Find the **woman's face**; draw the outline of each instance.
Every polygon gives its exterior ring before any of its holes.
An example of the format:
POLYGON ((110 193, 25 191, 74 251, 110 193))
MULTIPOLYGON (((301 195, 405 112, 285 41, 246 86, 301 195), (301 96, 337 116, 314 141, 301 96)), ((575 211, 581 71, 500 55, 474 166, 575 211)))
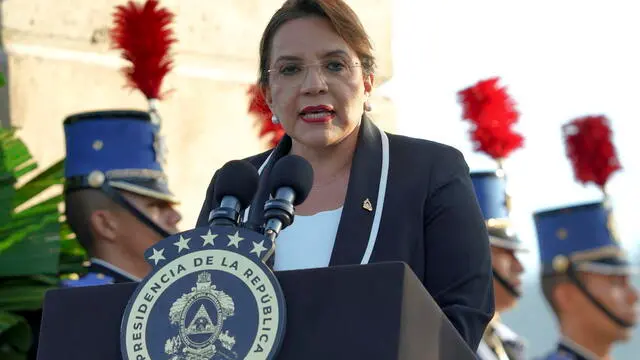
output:
POLYGON ((355 52, 333 29, 327 20, 317 17, 309 17, 289 21, 281 26, 274 36, 270 58, 269 85, 265 92, 266 99, 272 111, 278 118, 288 135, 306 147, 319 148, 337 144, 353 132, 359 124, 364 110, 364 105, 372 88, 373 75, 364 76, 358 57, 355 52))

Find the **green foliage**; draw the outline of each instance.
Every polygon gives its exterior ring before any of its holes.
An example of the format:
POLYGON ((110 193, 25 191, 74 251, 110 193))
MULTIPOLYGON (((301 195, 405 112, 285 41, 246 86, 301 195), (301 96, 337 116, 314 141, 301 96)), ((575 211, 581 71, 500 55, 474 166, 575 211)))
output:
POLYGON ((63 171, 64 162, 61 160, 27 181, 17 181, 36 171, 37 165, 26 146, 16 135, 14 130, 0 129, 0 359, 26 359, 26 352, 31 345, 31 327, 27 320, 20 314, 41 309, 45 292, 57 286, 60 276, 71 273, 82 273, 85 254, 73 236, 60 211, 64 178, 63 171))
POLYGON ((24 354, 29 350, 32 340, 32 336, 29 325, 24 318, 6 311, 0 311, 0 356, 2 359, 13 360, 23 359, 27 358, 24 354))

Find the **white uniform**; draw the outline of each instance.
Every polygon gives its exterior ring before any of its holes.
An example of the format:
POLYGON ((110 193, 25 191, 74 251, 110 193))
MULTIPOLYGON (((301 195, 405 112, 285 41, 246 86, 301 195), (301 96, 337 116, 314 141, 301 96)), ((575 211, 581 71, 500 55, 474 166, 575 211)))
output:
POLYGON ((503 323, 495 321, 490 323, 480 344, 477 351, 478 358, 482 360, 526 360, 524 340, 503 323))

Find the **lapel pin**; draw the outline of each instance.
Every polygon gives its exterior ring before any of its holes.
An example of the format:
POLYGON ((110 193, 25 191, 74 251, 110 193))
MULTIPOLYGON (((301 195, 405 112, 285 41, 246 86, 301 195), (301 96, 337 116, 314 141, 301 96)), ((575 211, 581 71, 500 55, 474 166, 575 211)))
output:
POLYGON ((373 207, 371 202, 368 197, 364 201, 362 206, 363 208, 364 209, 370 212, 373 210, 373 207))

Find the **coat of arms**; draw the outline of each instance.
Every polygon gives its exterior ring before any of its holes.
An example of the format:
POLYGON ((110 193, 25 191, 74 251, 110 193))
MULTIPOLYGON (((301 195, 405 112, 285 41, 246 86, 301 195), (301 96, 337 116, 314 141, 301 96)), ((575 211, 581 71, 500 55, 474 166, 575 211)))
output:
POLYGON ((229 226, 205 226, 173 235, 158 242, 146 251, 145 257, 153 267, 152 272, 141 281, 128 303, 121 323, 121 348, 123 359, 214 360, 238 360, 243 359, 270 360, 275 357, 283 340, 286 309, 282 291, 275 276, 262 260, 263 253, 271 247, 270 240, 263 235, 245 228, 229 226))
POLYGON ((222 291, 216 289, 211 280, 211 274, 207 272, 200 272, 195 286, 190 293, 184 294, 174 302, 170 309, 169 317, 171 324, 178 327, 179 331, 177 335, 167 340, 165 344, 165 354, 171 355, 170 360, 189 360, 210 359, 218 352, 223 352, 226 359, 236 359, 237 355, 231 351, 235 343, 235 338, 229 334, 228 330, 223 331, 224 321, 229 317, 234 316, 235 306, 232 298, 222 291))

